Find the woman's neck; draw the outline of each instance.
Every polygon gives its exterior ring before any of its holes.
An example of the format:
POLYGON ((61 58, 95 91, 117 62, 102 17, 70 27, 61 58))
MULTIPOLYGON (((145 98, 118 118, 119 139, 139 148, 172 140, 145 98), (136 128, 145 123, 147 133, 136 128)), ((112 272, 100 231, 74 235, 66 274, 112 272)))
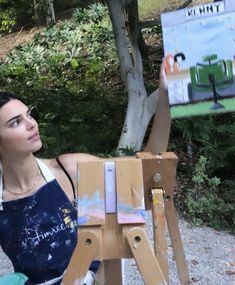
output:
POLYGON ((40 172, 37 162, 34 156, 32 154, 28 156, 20 159, 19 158, 8 160, 10 159, 2 159, 3 175, 3 188, 7 191, 9 190, 10 193, 15 193, 16 195, 20 195, 28 191, 32 190, 33 186, 35 186, 36 183, 39 178, 40 172))

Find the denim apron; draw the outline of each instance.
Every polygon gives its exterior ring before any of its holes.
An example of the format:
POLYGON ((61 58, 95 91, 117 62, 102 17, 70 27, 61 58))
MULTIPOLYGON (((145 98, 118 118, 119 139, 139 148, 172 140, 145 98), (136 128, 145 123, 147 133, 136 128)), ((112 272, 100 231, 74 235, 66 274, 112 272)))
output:
POLYGON ((11 260, 15 271, 25 274, 33 284, 55 285, 60 284, 64 272, 68 265, 77 241, 77 230, 76 226, 77 212, 55 179, 53 175, 46 165, 41 161, 37 159, 39 167, 47 183, 43 186, 34 194, 30 196, 12 201, 2 201, 2 174, 0 178, 0 244, 3 250, 11 260))

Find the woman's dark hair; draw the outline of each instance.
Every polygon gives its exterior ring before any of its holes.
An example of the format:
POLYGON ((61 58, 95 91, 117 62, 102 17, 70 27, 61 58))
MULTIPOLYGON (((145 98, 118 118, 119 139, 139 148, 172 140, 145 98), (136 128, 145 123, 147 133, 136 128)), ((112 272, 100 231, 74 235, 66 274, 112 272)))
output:
POLYGON ((5 104, 11 100, 16 99, 20 100, 18 96, 12 93, 8 92, 1 92, 0 90, 0 108, 5 104))

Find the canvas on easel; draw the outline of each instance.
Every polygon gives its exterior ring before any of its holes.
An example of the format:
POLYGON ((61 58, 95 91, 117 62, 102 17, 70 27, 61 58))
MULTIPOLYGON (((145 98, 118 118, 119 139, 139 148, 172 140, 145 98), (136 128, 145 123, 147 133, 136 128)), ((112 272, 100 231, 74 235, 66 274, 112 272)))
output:
POLYGON ((164 62, 168 83, 169 100, 171 108, 171 116, 174 118, 206 114, 212 114, 220 112, 229 112, 235 110, 235 23, 235 0, 227 0, 190 7, 172 12, 162 13, 161 18, 163 35, 164 53, 164 62))

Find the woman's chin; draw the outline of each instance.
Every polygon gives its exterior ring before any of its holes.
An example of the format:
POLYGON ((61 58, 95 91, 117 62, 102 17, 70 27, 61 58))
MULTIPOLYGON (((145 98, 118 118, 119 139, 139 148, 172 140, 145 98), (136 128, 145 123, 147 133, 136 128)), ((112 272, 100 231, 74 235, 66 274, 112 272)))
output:
POLYGON ((34 152, 38 152, 42 147, 42 143, 40 139, 36 144, 35 142, 35 146, 34 144, 32 151, 34 154, 34 152))

